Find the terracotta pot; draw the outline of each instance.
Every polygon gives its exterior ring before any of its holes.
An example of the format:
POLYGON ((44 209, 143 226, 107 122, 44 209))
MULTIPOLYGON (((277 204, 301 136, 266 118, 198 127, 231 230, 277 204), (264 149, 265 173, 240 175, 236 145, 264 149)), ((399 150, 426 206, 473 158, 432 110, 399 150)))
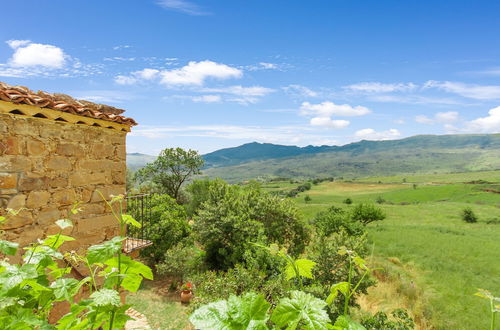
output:
POLYGON ((193 294, 191 290, 185 290, 181 291, 180 299, 182 303, 189 303, 192 298, 193 294))

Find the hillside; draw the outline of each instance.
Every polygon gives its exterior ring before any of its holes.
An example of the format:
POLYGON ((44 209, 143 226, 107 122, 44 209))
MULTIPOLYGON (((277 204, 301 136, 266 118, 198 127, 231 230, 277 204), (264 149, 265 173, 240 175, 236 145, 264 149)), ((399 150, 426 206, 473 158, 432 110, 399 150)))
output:
POLYGON ((145 166, 146 164, 155 160, 156 156, 138 153, 129 153, 128 152, 126 162, 127 164, 127 168, 134 171, 140 168, 145 166))
POLYGON ((303 148, 254 143, 244 145, 239 147, 220 150, 204 156, 212 167, 205 170, 204 175, 211 177, 219 177, 234 182, 260 177, 337 177, 352 178, 377 175, 390 175, 410 173, 442 173, 500 169, 500 134, 483 135, 420 135, 399 140, 381 141, 362 141, 342 146, 307 147, 303 148))

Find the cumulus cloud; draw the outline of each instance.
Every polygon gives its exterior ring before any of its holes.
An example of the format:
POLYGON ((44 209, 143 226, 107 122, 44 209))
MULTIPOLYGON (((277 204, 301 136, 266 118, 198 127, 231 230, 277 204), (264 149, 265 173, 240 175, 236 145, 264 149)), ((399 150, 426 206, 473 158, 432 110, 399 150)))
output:
POLYGON ((6 43, 15 51, 9 61, 10 66, 15 68, 39 66, 56 69, 62 68, 65 65, 67 56, 61 48, 51 45, 46 44, 34 43, 28 40, 10 40, 6 43))
POLYGON ((202 85, 209 78, 219 79, 221 80, 233 78, 240 78, 243 74, 241 70, 227 65, 207 60, 198 62, 192 61, 182 68, 170 70, 161 71, 161 83, 167 85, 202 85))
POLYGON ((319 126, 332 128, 339 129, 349 126, 350 122, 346 120, 334 120, 328 117, 315 117, 310 120, 310 124, 313 126, 319 126))
POLYGON ((445 81, 444 82, 436 81, 430 80, 432 81, 427 81, 424 85, 424 89, 430 88, 434 88, 446 91, 447 92, 459 95, 463 97, 480 100, 485 100, 500 99, 500 85, 485 85, 467 84, 459 82, 455 82, 445 81))
POLYGON ((400 131, 396 129, 391 129, 384 131, 377 131, 371 128, 365 128, 367 129, 362 129, 355 132, 355 137, 359 139, 372 140, 385 140, 396 139, 400 137, 401 135, 400 131))
POLYGON ((343 87, 344 89, 355 92, 372 93, 378 93, 399 92, 405 92, 413 90, 417 88, 417 85, 413 83, 389 83, 391 84, 376 82, 364 82, 345 86, 343 87))
POLYGON ((488 116, 484 117, 481 117, 466 123, 465 131, 469 132, 478 133, 500 133, 500 106, 488 110, 488 116))
POLYGON ((189 1, 183 0, 160 0, 156 3, 167 10, 172 10, 184 13, 190 15, 200 16, 201 15, 210 15, 210 13, 204 10, 199 6, 189 1))
POLYGON ((439 112, 435 114, 433 118, 429 118, 428 116, 423 115, 419 115, 415 117, 415 121, 419 123, 426 124, 433 124, 437 123, 448 124, 455 122, 459 119, 459 113, 454 111, 450 111, 448 112, 439 112))
POLYGON ((334 116, 360 116, 365 115, 371 112, 368 108, 361 106, 353 106, 346 104, 338 105, 332 102, 327 101, 317 104, 312 104, 308 102, 303 102, 300 109, 300 114, 308 116, 312 116, 310 123, 313 126, 320 126, 339 129, 349 126, 350 122, 346 120, 338 120, 331 118, 334 116))
POLYGON ((334 115, 339 116, 362 116, 370 113, 371 112, 368 108, 361 106, 353 106, 346 104, 339 105, 332 102, 327 101, 317 104, 312 104, 308 102, 303 102, 301 106, 301 113, 305 115, 315 115, 321 117, 329 117, 334 115))

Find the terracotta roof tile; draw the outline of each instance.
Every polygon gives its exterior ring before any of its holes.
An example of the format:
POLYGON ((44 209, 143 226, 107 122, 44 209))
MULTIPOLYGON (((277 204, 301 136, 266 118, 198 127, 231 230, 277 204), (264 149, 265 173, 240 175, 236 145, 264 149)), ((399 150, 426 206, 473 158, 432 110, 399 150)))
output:
POLYGON ((130 126, 138 125, 134 119, 119 115, 125 111, 114 107, 81 100, 77 100, 65 94, 52 94, 41 91, 35 92, 23 86, 12 86, 6 83, 0 82, 0 100, 17 104, 23 104, 35 106, 41 108, 48 108, 77 115, 114 122, 130 126))

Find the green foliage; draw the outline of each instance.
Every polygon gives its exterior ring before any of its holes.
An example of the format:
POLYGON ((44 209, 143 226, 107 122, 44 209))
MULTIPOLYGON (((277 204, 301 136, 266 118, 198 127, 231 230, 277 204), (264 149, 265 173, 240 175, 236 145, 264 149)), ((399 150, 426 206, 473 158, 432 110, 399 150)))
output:
POLYGON ((342 202, 345 204, 349 205, 353 203, 352 199, 351 198, 347 198, 342 202))
POLYGON ((377 205, 378 204, 382 204, 386 202, 386 201, 383 197, 379 196, 378 196, 376 200, 377 205))
POLYGON ((468 223, 474 223, 478 221, 477 217, 473 211, 470 207, 467 207, 462 210, 461 215, 462 220, 468 223))
POLYGON ((326 329, 330 321, 327 313, 325 309, 327 305, 324 301, 315 297, 310 294, 300 291, 290 291, 290 298, 283 298, 278 304, 271 317, 271 321, 281 328, 286 327, 289 329, 305 329, 309 330, 326 329))
POLYGON ((140 182, 150 181, 157 185, 161 190, 162 193, 168 194, 177 200, 180 196, 180 190, 183 183, 192 176, 201 173, 200 170, 203 166, 204 162, 202 157, 195 150, 185 150, 181 148, 170 148, 163 150, 155 160, 136 172, 136 179, 140 182))
POLYGON ((187 275, 202 271, 204 268, 203 262, 204 252, 195 246, 191 241, 186 244, 180 243, 166 251, 163 259, 156 267, 157 272, 161 275, 165 275, 173 277, 179 280, 180 284, 184 282, 184 277, 187 275))
POLYGON ((297 210, 293 202, 262 192, 258 186, 250 185, 243 187, 229 185, 222 181, 216 179, 209 189, 209 198, 205 201, 195 217, 194 229, 197 239, 203 246, 206 252, 207 262, 215 269, 227 269, 236 264, 244 261, 244 256, 249 251, 255 250, 251 243, 257 242, 264 243, 276 243, 287 248, 294 254, 301 253, 308 241, 309 233, 304 223, 300 218, 297 210))
POLYGON ((356 205, 352 211, 351 216, 352 220, 361 222, 362 224, 366 225, 372 222, 384 220, 386 216, 383 210, 379 208, 372 204, 361 203, 356 205))
POLYGON ((375 315, 365 319, 361 322, 364 327, 368 330, 376 330, 380 329, 395 330, 413 330, 415 326, 413 319, 409 316, 406 310, 402 309, 397 309, 391 312, 392 319, 389 319, 385 312, 377 312, 375 315))
POLYGON ((163 260, 164 253, 190 235, 191 229, 190 225, 188 224, 186 212, 182 206, 177 204, 174 199, 167 195, 153 195, 151 201, 151 207, 147 230, 149 238, 153 243, 153 245, 142 250, 141 255, 145 257, 151 264, 156 264, 163 260))
POLYGON ((186 211, 189 217, 194 216, 201 207, 202 204, 209 199, 209 190, 212 183, 215 182, 207 179, 201 180, 195 180, 189 184, 186 188, 186 192, 188 193, 188 201, 185 205, 186 211))
POLYGON ((304 201, 307 203, 313 200, 312 199, 309 195, 307 195, 304 197, 304 201))
MULTIPOLYGON (((337 318, 335 323, 334 324, 332 329, 335 330, 366 330, 364 326, 353 320, 348 316, 342 315, 337 318)), ((385 330, 387 328, 376 328, 379 329, 383 329, 385 330)))
POLYGON ((242 329, 268 329, 266 323, 268 319, 268 312, 270 305, 261 295, 251 292, 240 297, 234 296, 230 296, 228 300, 223 300, 208 304, 203 306, 198 309, 191 315, 190 320, 195 327, 199 329, 232 329, 237 330, 242 329))
POLYGON ((341 230, 345 230, 349 235, 358 236, 364 234, 364 228, 359 222, 351 220, 350 214, 346 210, 333 206, 326 211, 318 213, 313 221, 316 231, 320 236, 329 236, 334 233, 340 232, 341 230))
MULTIPOLYGON (((132 291, 137 289, 144 277, 152 279, 151 269, 141 263, 122 255, 121 244, 123 238, 117 237, 98 245, 91 246, 85 255, 79 255, 73 252, 63 255, 58 249, 66 242, 74 240, 74 238, 62 234, 63 230, 73 226, 69 219, 56 220, 56 225, 60 228, 60 232, 25 248, 25 252, 20 263, 12 264, 6 259, 0 261, 0 325, 5 329, 96 329, 102 327, 110 329, 122 328, 128 319, 125 312, 130 306, 121 304, 119 293, 121 289, 132 291), (66 301, 70 304, 70 312, 64 316, 54 325, 48 324, 48 318, 55 302, 66 301), (71 268, 62 261, 64 257, 74 263, 87 267, 90 275, 79 281, 69 276, 71 268), (88 298, 76 302, 75 298, 84 290, 91 293, 88 298)), ((17 244, 1 240, 0 246, 3 254, 15 255, 17 248, 17 244)), ((110 202, 105 202, 111 207, 116 203, 122 203, 123 197, 117 196, 110 202)), ((75 214, 79 211, 77 204, 71 209, 70 214, 75 214)), ((117 221, 122 221, 122 215, 114 213, 117 221)), ((129 223, 134 224, 134 220, 129 219, 129 223)), ((120 222, 120 228, 126 225, 120 222)))

